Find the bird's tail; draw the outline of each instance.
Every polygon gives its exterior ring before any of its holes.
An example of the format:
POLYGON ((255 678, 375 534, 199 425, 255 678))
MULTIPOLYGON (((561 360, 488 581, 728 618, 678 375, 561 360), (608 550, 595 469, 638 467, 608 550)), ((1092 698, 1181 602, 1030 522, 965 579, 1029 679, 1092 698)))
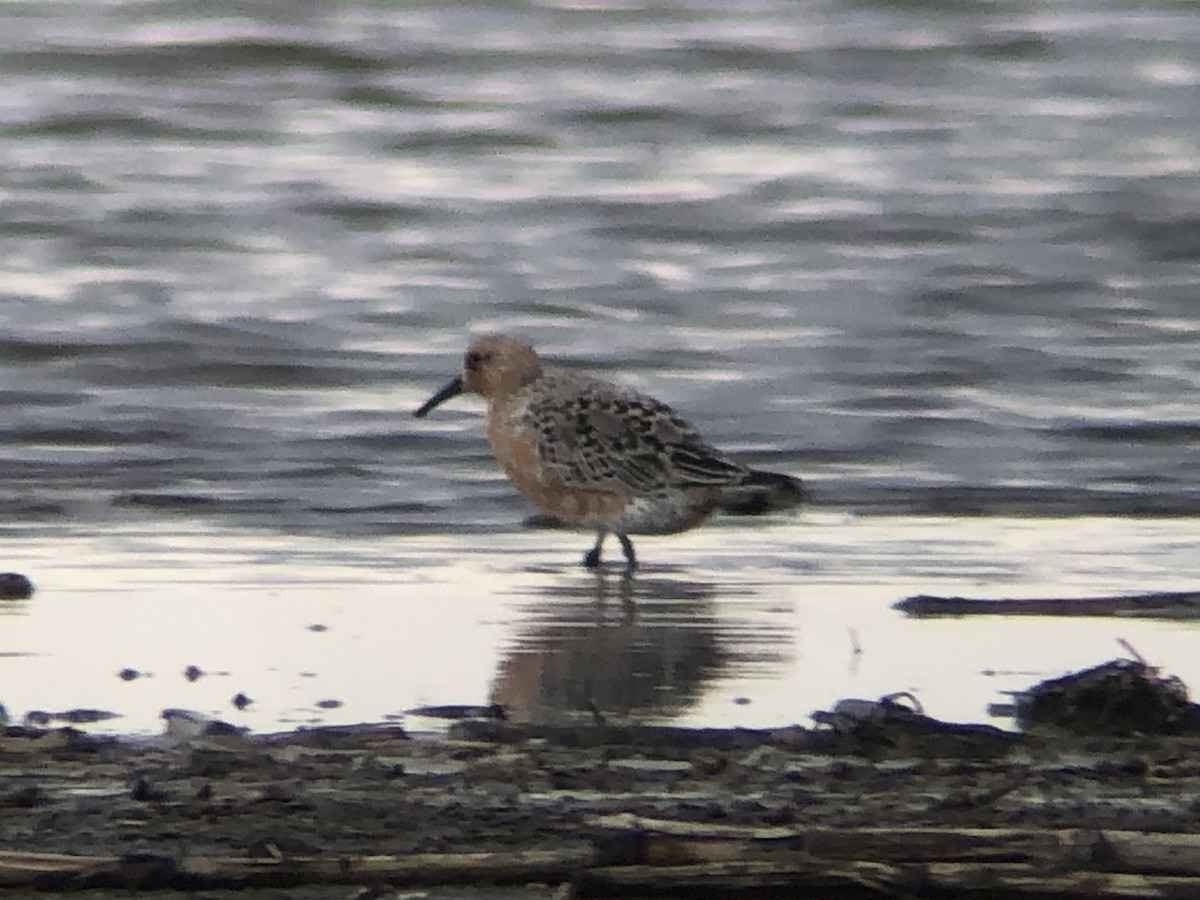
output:
POLYGON ((738 515, 756 515, 795 508, 806 498, 806 492, 800 479, 784 474, 759 470, 750 470, 747 476, 740 483, 722 488, 717 506, 723 512, 738 515))

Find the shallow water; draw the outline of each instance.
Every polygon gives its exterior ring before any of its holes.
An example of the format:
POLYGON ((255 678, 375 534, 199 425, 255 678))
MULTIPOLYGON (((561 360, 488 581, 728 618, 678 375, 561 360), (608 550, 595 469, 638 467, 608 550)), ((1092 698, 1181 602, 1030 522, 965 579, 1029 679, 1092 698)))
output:
POLYGON ((535 721, 576 721, 594 709, 614 720, 753 726, 792 724, 844 697, 911 691, 932 715, 964 721, 985 720, 987 705, 1040 679, 1123 654, 1119 639, 1184 681, 1200 684, 1199 623, 1053 618, 911 620, 888 608, 898 599, 920 592, 974 596, 1072 596, 1193 588, 1200 574, 1200 543, 1190 522, 1148 520, 860 517, 810 512, 796 519, 724 520, 679 538, 643 542, 648 565, 629 582, 615 569, 593 574, 576 565, 584 538, 566 533, 516 532, 477 539, 450 535, 343 539, 331 547, 325 539, 199 529, 169 534, 124 527, 103 535, 26 535, 7 545, 20 568, 42 574, 32 600, 4 602, 6 652, 0 658, 7 705, 16 718, 31 709, 101 708, 121 716, 93 727, 124 732, 157 732, 163 708, 193 709, 263 730, 394 718, 420 730, 436 723, 402 715, 418 705, 502 703, 513 717, 535 721), (238 692, 254 701, 242 711, 231 704, 238 692), (184 677, 189 665, 206 673, 193 682, 184 677), (122 669, 137 670, 139 678, 122 680, 122 669))
MULTIPOLYGON (((556 612, 590 622, 593 584, 571 568, 586 539, 521 531, 528 510, 498 474, 482 440, 478 404, 464 398, 417 423, 408 413, 453 374, 470 333, 520 332, 548 355, 663 397, 745 461, 804 476, 815 498, 797 523, 729 524, 648 546, 649 579, 662 579, 663 627, 631 637, 633 647, 668 645, 709 680, 678 690, 671 715, 689 721, 768 721, 786 706, 762 699, 778 687, 804 716, 833 676, 803 669, 811 623, 754 612, 756 603, 808 610, 824 572, 844 571, 829 607, 869 605, 894 632, 930 635, 916 656, 942 665, 942 683, 973 680, 939 650, 950 623, 904 623, 884 611, 889 601, 948 582, 972 594, 1024 586, 1029 594, 1196 586, 1167 535, 1187 545, 1197 533, 1198 265, 1200 22, 1189 3, 820 3, 745 2, 208 4, 147 0, 51 4, 30 0, 0 9, 0 333, 0 569, 23 569, 41 588, 31 602, 10 605, 0 648, 0 698, 13 712, 80 704, 84 685, 142 729, 162 704, 221 708, 235 689, 264 696, 243 718, 261 726, 306 719, 320 698, 345 700, 321 720, 486 695, 509 641, 556 612), (305 654, 274 629, 349 593, 397 635, 426 597, 416 634, 440 634, 465 683, 425 666, 420 640, 375 672, 349 664, 326 692, 295 678, 305 654), (228 676, 175 685, 178 667, 238 648, 228 676), (494 622, 478 651, 449 637, 474 620, 494 622), (703 639, 676 624, 692 602, 713 627, 703 639), (1063 575, 1042 549, 1075 534, 1063 575), (156 677, 109 684, 113 666, 151 669, 156 677), (909 531, 932 537, 918 547, 871 536, 909 531), (383 684, 426 685, 366 702, 383 684), (1046 565, 1054 577, 1011 580, 1046 565)), ((1050 623, 1065 663, 1090 625, 1050 623)), ((945 709, 975 718, 997 677, 945 709)), ((855 665, 906 652, 876 636, 855 665)), ((910 687, 915 677, 885 665, 880 692, 910 687)), ((341 640, 333 628, 296 637, 325 652, 341 640)), ((1107 637, 1078 658, 1090 664, 1114 653, 1107 637)), ((959 623, 964 635, 991 636, 992 624, 959 623)), ((522 658, 503 689, 530 679, 522 658)))

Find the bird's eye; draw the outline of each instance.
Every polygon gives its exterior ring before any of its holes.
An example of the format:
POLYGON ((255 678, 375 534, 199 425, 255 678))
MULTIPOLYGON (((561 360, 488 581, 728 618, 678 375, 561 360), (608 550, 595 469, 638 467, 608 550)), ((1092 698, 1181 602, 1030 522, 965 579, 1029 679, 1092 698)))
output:
POLYGON ((478 369, 487 358, 486 354, 473 350, 467 353, 465 360, 466 368, 473 371, 478 369))

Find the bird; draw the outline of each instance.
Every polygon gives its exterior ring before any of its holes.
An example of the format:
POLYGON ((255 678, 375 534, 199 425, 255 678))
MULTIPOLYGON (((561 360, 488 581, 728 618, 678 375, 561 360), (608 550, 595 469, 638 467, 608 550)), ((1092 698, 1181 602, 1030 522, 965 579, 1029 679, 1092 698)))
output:
POLYGON ((623 549, 628 574, 639 565, 630 535, 679 533, 700 524, 719 508, 748 514, 796 506, 805 495, 801 480, 788 475, 752 469, 740 464, 707 442, 697 429, 665 403, 650 396, 567 368, 544 365, 532 346, 510 335, 494 334, 475 339, 464 354, 462 372, 412 413, 420 419, 443 403, 463 393, 479 393, 487 403, 486 433, 495 457, 518 492, 551 517, 566 524, 596 531, 595 545, 583 556, 584 567, 598 569, 605 537, 614 533, 623 549))

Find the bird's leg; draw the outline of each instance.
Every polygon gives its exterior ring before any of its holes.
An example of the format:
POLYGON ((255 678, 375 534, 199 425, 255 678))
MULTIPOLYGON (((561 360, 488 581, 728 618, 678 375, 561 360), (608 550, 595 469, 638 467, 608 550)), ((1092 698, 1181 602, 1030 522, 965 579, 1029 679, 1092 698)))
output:
POLYGON ((621 544, 627 563, 627 572, 632 572, 637 566, 637 562, 633 546, 628 536, 622 533, 618 533, 617 536, 621 544))
POLYGON ((583 565, 588 568, 593 569, 599 568, 601 560, 601 553, 602 545, 608 532, 602 530, 598 532, 596 543, 592 549, 586 553, 583 559, 583 565))

